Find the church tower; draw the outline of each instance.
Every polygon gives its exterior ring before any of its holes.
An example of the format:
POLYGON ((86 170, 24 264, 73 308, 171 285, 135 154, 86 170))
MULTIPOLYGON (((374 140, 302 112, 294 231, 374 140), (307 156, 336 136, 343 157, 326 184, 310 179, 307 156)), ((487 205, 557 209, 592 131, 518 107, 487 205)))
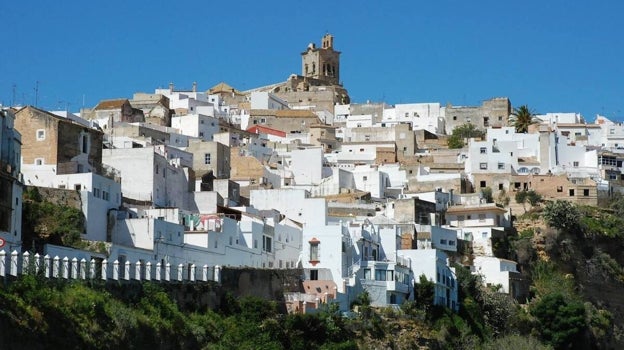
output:
POLYGON ((322 39, 321 48, 317 48, 313 42, 309 44, 306 51, 302 53, 302 76, 322 80, 333 85, 340 85, 339 74, 339 60, 340 52, 333 49, 333 36, 330 34, 325 34, 322 39))

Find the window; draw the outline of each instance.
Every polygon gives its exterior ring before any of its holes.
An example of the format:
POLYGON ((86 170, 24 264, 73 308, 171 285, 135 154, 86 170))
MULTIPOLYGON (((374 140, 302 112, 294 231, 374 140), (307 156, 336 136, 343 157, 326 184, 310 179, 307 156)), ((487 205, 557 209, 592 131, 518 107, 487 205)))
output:
POLYGON ((488 233, 486 232, 482 232, 482 238, 488 238, 488 233))
POLYGON ((44 163, 44 159, 42 158, 36 158, 35 160, 35 164, 38 165, 43 165, 44 163))
POLYGON ((500 170, 504 170, 505 168, 505 164, 503 163, 498 163, 498 169, 500 170))
POLYGON ((575 190, 573 189, 569 189, 569 196, 574 196, 575 194, 575 190))
POLYGON ((88 153, 88 135, 85 134, 81 136, 81 149, 82 153, 88 153))
POLYGON ((455 246, 455 241, 453 240, 449 240, 448 243, 449 246, 455 246))
POLYGON ((109 192, 105 191, 102 191, 102 199, 106 200, 107 202, 110 198, 109 192))
POLYGON ((479 214, 478 216, 479 222, 485 222, 486 216, 485 214, 479 214))
POLYGON ((205 153, 204 158, 204 162, 206 165, 211 164, 211 154, 209 153, 205 153))
POLYGON ((487 170, 487 163, 480 163, 480 165, 479 165, 481 170, 487 170))
POLYGON ((487 154, 487 148, 485 147, 481 147, 480 150, 480 154, 487 154))
POLYGON ((318 270, 314 269, 312 270, 310 270, 310 280, 318 280, 318 270))
POLYGON ((203 132, 199 132, 199 137, 203 137, 204 135, 204 133, 203 132))
POLYGON ((272 250, 272 238, 268 236, 263 236, 263 251, 268 252, 270 253, 272 250))
POLYGON ((499 183, 498 186, 499 191, 500 191, 504 190, 504 186, 503 183, 499 183))
POLYGON ((440 244, 443 245, 447 245, 447 240, 445 239, 440 239, 440 244))
POLYGON ((578 167, 579 166, 579 162, 578 161, 574 161, 573 164, 574 167, 578 167))
POLYGON ((483 123, 484 127, 489 127, 489 117, 484 117, 483 119, 483 123))
POLYGON ((100 191, 101 193, 100 189, 96 188, 95 189, 94 187, 93 192, 94 197, 99 198, 100 198, 100 191))
POLYGON ((313 240, 309 242, 310 246, 310 261, 313 262, 318 262, 319 260, 319 243, 321 243, 317 240, 313 239, 313 240))
POLYGON ((487 186, 486 183, 486 181, 485 180, 481 180, 480 183, 480 187, 483 188, 487 186))
POLYGON ((457 116, 453 116, 453 121, 456 121, 457 120, 457 116))
POLYGON ((561 186, 557 186, 557 192, 563 192, 563 187, 561 186))
POLYGON ((364 152, 364 148, 360 148, 359 150, 360 152, 364 152))
POLYGON ((45 140, 45 130, 43 129, 39 129, 36 131, 36 135, 37 141, 40 141, 45 140))
POLYGON ((589 189, 584 189, 583 192, 583 196, 587 197, 588 195, 589 197, 589 189))
POLYGON ((363 181, 367 181, 367 176, 363 176, 362 180, 363 178, 363 181))

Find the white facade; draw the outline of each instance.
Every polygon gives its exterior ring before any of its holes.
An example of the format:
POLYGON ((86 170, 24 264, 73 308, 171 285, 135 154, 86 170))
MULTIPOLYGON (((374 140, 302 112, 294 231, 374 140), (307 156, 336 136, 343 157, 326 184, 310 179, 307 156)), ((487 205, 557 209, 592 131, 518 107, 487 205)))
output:
POLYGON ((220 132, 219 120, 217 118, 200 114, 188 114, 186 115, 173 117, 171 120, 171 126, 179 131, 180 134, 199 138, 206 141, 214 141, 214 135, 220 132))
POLYGON ((121 185, 124 196, 138 201, 151 202, 157 206, 175 206, 183 208, 186 204, 190 188, 189 181, 194 183, 188 176, 188 169, 172 165, 167 158, 159 154, 153 146, 144 148, 112 149, 104 151, 102 159, 103 163, 114 167, 120 171, 122 180, 121 185))
POLYGON ((443 251, 436 249, 419 249, 417 250, 400 250, 399 253, 411 260, 412 271, 416 282, 418 281, 420 276, 423 275, 430 281, 435 282, 434 291, 434 304, 445 306, 455 310, 459 310, 457 278, 454 269, 449 266, 447 255, 443 251))
POLYGON ((250 100, 251 109, 263 109, 276 110, 289 109, 287 102, 268 92, 253 91, 251 94, 251 102, 250 100))
POLYGON ((348 128, 371 127, 373 126, 374 119, 372 115, 348 115, 346 121, 346 127, 348 128))
POLYGON ((423 129, 435 134, 439 134, 444 133, 445 127, 445 121, 444 117, 441 113, 440 103, 412 103, 410 104, 396 104, 394 108, 384 109, 383 113, 382 126, 388 126, 389 124, 408 123, 412 125, 412 130, 419 130, 423 129))
POLYGON ((474 273, 477 274, 482 275, 485 283, 489 286, 499 286, 501 287, 500 291, 504 293, 515 295, 520 294, 516 291, 512 291, 511 274, 518 273, 517 268, 516 269, 517 263, 513 261, 491 257, 476 256, 473 263, 474 269, 474 273))

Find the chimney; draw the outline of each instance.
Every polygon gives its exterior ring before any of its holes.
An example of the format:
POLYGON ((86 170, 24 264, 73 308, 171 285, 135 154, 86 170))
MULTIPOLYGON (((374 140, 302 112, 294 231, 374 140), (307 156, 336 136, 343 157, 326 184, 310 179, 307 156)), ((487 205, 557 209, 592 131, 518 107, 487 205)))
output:
POLYGON ((173 93, 174 89, 174 85, 171 81, 171 83, 169 83, 169 92, 172 93, 173 93))
POLYGON ((196 92, 197 90, 197 82, 193 82, 192 87, 192 92, 196 92))

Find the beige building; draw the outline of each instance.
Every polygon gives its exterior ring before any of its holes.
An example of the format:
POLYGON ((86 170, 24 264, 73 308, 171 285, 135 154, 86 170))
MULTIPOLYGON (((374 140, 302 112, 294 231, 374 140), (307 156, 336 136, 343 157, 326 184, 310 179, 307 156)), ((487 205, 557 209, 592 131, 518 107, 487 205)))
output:
MULTIPOLYGON (((267 91, 287 102, 291 108, 296 106, 318 111, 327 111, 334 113, 334 104, 350 104, 350 97, 340 81, 340 52, 333 49, 333 35, 327 34, 322 38, 321 47, 317 47, 314 43, 309 44, 305 51, 301 53, 302 59, 302 70, 301 75, 291 74, 285 82, 265 86, 242 92, 242 94, 247 95, 254 91, 267 91)), ((237 92, 234 88, 230 93, 230 98, 235 99, 237 92)))
POLYGON ((56 175, 93 172, 101 175, 102 163, 102 149, 103 133, 96 130, 31 106, 27 106, 16 112, 15 128, 22 134, 22 163, 37 165, 56 165, 56 175))
POLYGON ((312 125, 320 124, 320 121, 316 114, 308 110, 293 110, 289 109, 281 110, 251 110, 250 115, 249 126, 260 125, 266 126, 273 129, 280 130, 288 134, 297 133, 307 133, 312 125))
POLYGON ((332 126, 320 124, 310 125, 309 131, 310 133, 310 143, 316 146, 320 146, 323 148, 324 152, 328 153, 339 148, 339 142, 336 138, 336 128, 332 126))
POLYGON ((483 101, 482 106, 453 106, 449 104, 445 108, 446 133, 450 135, 453 129, 461 125, 469 123, 474 125, 479 129, 483 130, 489 127, 499 127, 508 126, 508 118, 512 111, 510 100, 504 96, 483 101))
POLYGON ((336 85, 340 84, 339 76, 340 70, 340 52, 335 50, 333 46, 333 35, 327 34, 322 37, 322 45, 318 49, 314 43, 310 43, 305 51, 301 53, 302 57, 302 75, 305 77, 323 80, 331 84, 336 85))
POLYGON ((142 111, 145 119, 146 123, 154 124, 164 126, 171 126, 171 118, 173 113, 169 107, 169 98, 161 94, 135 93, 132 100, 129 100, 130 105, 134 108, 142 111))
POLYGON ((195 173, 196 179, 200 179, 211 172, 215 178, 222 179, 226 179, 230 177, 230 148, 227 146, 217 142, 211 141, 205 141, 198 139, 189 139, 189 144, 185 151, 193 153, 193 169, 195 173))

